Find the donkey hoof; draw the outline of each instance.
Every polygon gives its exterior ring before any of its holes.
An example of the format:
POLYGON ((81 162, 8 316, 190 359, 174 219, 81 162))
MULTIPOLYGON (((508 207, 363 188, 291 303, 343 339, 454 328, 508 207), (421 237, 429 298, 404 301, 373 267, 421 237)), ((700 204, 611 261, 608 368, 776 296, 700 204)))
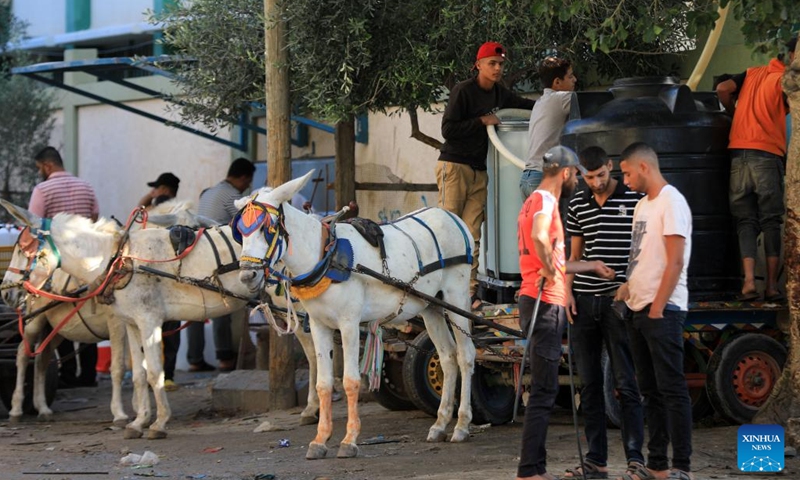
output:
POLYGON ((126 419, 118 419, 113 421, 112 424, 115 427, 123 428, 129 423, 128 419, 124 418, 126 419))
POLYGON ((319 420, 318 417, 314 416, 301 416, 300 419, 300 424, 301 426, 308 425, 313 425, 317 424, 319 420))
POLYGON ((444 430, 436 429, 432 427, 427 438, 427 442, 442 442, 446 440, 446 434, 444 430))
POLYGON ((341 443, 337 454, 337 458, 353 458, 357 456, 359 452, 357 445, 350 443, 341 443))
POLYGON ((143 432, 134 428, 130 427, 126 427, 124 431, 124 439, 137 439, 142 437, 143 436, 143 432))
POLYGON ((462 429, 455 429, 449 442, 457 443, 466 441, 469 437, 469 432, 462 429))
POLYGON ((53 420, 53 416, 52 412, 50 413, 40 413, 37 417, 37 421, 45 423, 54 421, 53 420))
POLYGON ((163 430, 149 429, 148 432, 148 436, 147 438, 151 440, 163 439, 167 437, 167 432, 163 430))
POLYGON ((13 416, 9 416, 8 420, 10 424, 15 425, 20 424, 22 416, 20 415, 17 415, 13 416))
POLYGON ((306 456, 306 459, 310 460, 321 459, 326 457, 327 453, 327 447, 322 444, 312 442, 309 445, 306 456))

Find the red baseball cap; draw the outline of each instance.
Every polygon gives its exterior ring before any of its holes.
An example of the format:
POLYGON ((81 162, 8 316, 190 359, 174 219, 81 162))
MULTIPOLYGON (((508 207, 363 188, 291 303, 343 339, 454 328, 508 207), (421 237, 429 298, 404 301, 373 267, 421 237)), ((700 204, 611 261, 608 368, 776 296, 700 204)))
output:
POLYGON ((486 57, 499 56, 505 59, 506 55, 506 50, 500 43, 496 42, 484 42, 479 49, 476 56, 476 61, 486 57))

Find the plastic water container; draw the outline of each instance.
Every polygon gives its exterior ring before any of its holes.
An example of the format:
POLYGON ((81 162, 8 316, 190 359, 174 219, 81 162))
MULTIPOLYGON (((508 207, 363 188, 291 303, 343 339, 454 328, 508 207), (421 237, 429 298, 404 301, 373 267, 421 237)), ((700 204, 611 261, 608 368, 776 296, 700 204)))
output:
POLYGON ((20 232, 15 226, 11 225, 2 224, 0 227, 0 247, 9 247, 14 245, 20 232))

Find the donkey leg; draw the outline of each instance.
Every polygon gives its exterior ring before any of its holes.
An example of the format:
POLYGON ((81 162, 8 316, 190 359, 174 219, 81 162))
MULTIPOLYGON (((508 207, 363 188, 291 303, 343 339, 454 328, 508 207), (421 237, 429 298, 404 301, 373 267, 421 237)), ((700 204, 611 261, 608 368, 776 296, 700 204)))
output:
POLYGON ((348 404, 348 412, 347 433, 341 442, 337 457, 342 458, 350 458, 358 455, 357 440, 361 430, 361 424, 358 409, 358 402, 361 380, 358 362, 359 354, 359 336, 358 319, 340 319, 340 328, 342 340, 344 367, 343 382, 348 404))
POLYGON ((54 338, 55 342, 51 342, 34 361, 34 375, 33 404, 37 411, 39 421, 48 422, 52 421, 53 417, 53 413, 47 404, 46 391, 46 383, 47 371, 55 349, 60 342, 61 338, 54 338))
MULTIPOLYGON (((458 413, 458 419, 451 438, 451 442, 460 442, 469 439, 469 425, 472 419, 471 404, 471 385, 474 368, 475 356, 476 356, 475 347, 471 339, 457 328, 453 328, 456 344, 458 365, 460 370, 461 378, 461 384, 460 403, 458 413)), ((453 314, 449 314, 453 323, 465 331, 469 331, 469 322, 463 317, 453 314)), ((468 297, 464 296, 463 302, 460 305, 462 309, 468 310, 469 304, 468 297)))
POLYGON ((317 368, 316 388, 319 400, 319 420, 316 437, 311 441, 305 458, 312 460, 324 458, 327 454, 327 448, 326 444, 332 433, 332 410, 333 374, 332 362, 333 350, 333 330, 323 324, 311 323, 311 331, 316 352, 317 368))
MULTIPOLYGON (((22 341, 18 347, 16 363, 17 372, 15 388, 12 397, 12 407, 9 413, 9 419, 10 423, 18 423, 23 414, 23 406, 25 394, 24 391, 26 372, 28 364, 29 358, 26 353, 24 344, 22 341)), ((34 340, 35 335, 29 335, 30 324, 25 330, 25 337, 32 347, 35 345, 34 340)), ((38 317, 36 321, 38 322, 38 317)))
POLYGON ((108 318, 108 323, 112 357, 111 368, 112 392, 110 407, 113 417, 113 425, 120 427, 124 427, 128 422, 129 418, 124 409, 121 392, 125 366, 124 364, 125 332, 125 327, 112 316, 108 318))
POLYGON ((134 409, 137 414, 136 418, 130 423, 126 425, 124 436, 125 439, 140 438, 143 434, 144 425, 149 421, 151 414, 151 409, 144 365, 144 356, 142 350, 141 341, 138 328, 135 326, 128 325, 126 329, 127 330, 133 377, 134 393, 133 397, 134 409))
POLYGON ((147 367, 147 381, 152 389, 156 403, 156 421, 149 426, 148 440, 166 438, 166 424, 172 414, 164 387, 164 378, 163 365, 161 360, 162 346, 161 342, 162 334, 161 324, 162 320, 153 318, 146 321, 147 325, 140 327, 144 355, 147 367))
POLYGON ((437 350, 439 357, 444 379, 440 404, 437 414, 437 419, 430 429, 427 439, 428 442, 437 442, 446 440, 446 430, 449 423, 452 418, 455 400, 455 391, 457 375, 457 366, 454 342, 442 314, 441 308, 428 307, 422 314, 427 331, 437 350))
POLYGON ((296 336, 305 354, 309 364, 309 384, 307 400, 307 405, 301 414, 300 419, 300 425, 306 425, 314 424, 318 422, 319 398, 316 391, 317 363, 312 334, 304 332, 302 328, 296 332, 296 336))

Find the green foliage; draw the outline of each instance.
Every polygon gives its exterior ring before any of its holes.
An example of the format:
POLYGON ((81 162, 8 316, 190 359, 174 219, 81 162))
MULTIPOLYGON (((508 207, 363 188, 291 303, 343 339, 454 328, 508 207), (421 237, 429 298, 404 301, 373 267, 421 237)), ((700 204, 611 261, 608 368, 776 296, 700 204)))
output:
MULTIPOLYGON (((779 53, 782 45, 793 36, 797 36, 797 30, 800 25, 800 3, 796 0, 737 0, 732 3, 734 17, 742 22, 742 32, 748 45, 753 46, 756 53, 773 54, 779 53)), ((726 5, 730 0, 720 0, 726 5)))
POLYGON ((185 102, 179 111, 186 122, 200 122, 213 129, 218 128, 222 122, 235 122, 241 114, 251 110, 250 102, 264 103, 265 93, 264 37, 263 0, 181 0, 165 4, 163 11, 158 14, 150 13, 151 22, 164 22, 163 40, 171 54, 193 57, 196 62, 162 65, 180 75, 184 93, 179 100, 185 102))
MULTIPOLYGON (((625 76, 674 74, 682 53, 694 49, 697 36, 704 36, 717 19, 718 0, 483 0, 294 0, 285 3, 292 103, 298 109, 334 123, 368 111, 384 111, 393 106, 428 109, 452 84, 469 77, 477 47, 488 39, 503 43, 510 51, 505 80, 508 85, 537 85, 536 66, 545 55, 559 54, 571 58, 583 87, 625 76)), ((165 42, 173 52, 197 58, 197 62, 180 70, 190 102, 182 111, 186 120, 215 124, 219 119, 233 120, 249 108, 249 102, 264 103, 263 0, 179 0, 155 20, 166 21, 165 42)), ((798 18, 799 2, 788 0, 739 0, 733 10, 745 21, 744 34, 752 42, 788 35, 787 22, 781 18, 798 18)))
POLYGON ((8 47, 23 37, 26 25, 13 17, 7 7, 0 5, 0 112, 4 112, 0 118, 0 191, 1 197, 20 203, 26 203, 37 178, 37 173, 33 160, 34 153, 48 143, 53 125, 53 96, 41 83, 19 76, 13 76, 10 72, 13 67, 31 64, 36 60, 25 52, 8 47))

